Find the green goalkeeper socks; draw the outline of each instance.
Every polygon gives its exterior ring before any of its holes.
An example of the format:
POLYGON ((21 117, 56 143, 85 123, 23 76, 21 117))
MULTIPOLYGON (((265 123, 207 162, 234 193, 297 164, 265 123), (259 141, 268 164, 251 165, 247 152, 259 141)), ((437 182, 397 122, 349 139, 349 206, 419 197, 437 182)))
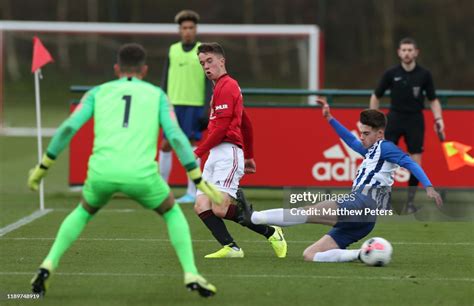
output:
POLYGON ((163 215, 165 221, 167 225, 169 237, 172 245, 176 252, 181 265, 185 273, 187 272, 195 274, 199 274, 195 265, 192 245, 191 236, 189 228, 188 223, 181 209, 177 203, 172 208, 163 215))
POLYGON ((62 256, 67 250, 75 241, 80 235, 83 230, 92 217, 82 206, 80 203, 69 215, 65 218, 60 227, 53 245, 50 250, 47 256, 41 265, 41 267, 45 268, 51 271, 56 269, 62 256))

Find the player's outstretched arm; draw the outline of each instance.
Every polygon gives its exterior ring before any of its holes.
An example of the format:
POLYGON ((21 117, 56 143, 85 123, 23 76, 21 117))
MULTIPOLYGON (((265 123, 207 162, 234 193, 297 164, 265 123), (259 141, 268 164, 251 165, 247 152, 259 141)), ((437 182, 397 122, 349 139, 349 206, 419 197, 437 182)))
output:
POLYGON ((324 98, 318 98, 317 103, 322 106, 322 111, 323 117, 325 117, 336 132, 343 141, 354 150, 360 154, 364 156, 367 152, 367 150, 357 138, 346 128, 334 118, 330 112, 329 106, 327 102, 324 98))
POLYGON ((443 205, 443 201, 441 196, 439 194, 434 188, 433 186, 429 186, 425 188, 427 195, 427 196, 432 199, 434 199, 437 206, 440 207, 443 205))
POLYGON ((163 93, 160 102, 160 106, 159 121, 173 149, 177 155, 180 162, 186 170, 189 177, 195 183, 196 187, 208 196, 212 202, 218 204, 222 203, 223 199, 221 192, 213 185, 202 179, 202 174, 200 169, 197 164, 191 145, 185 134, 183 133, 176 120, 176 116, 170 106, 165 94, 163 93))
POLYGON ((330 112, 330 108, 325 98, 319 97, 318 97, 316 101, 321 107, 322 109, 322 113, 323 117, 327 119, 328 122, 332 120, 333 118, 332 114, 330 112))
POLYGON ((29 188, 34 191, 38 190, 39 185, 41 181, 46 175, 49 168, 53 165, 55 160, 69 144, 72 138, 76 133, 93 115, 94 103, 94 93, 99 89, 98 87, 85 94, 75 111, 60 125, 49 144, 46 152, 43 156, 42 161, 32 169, 30 171, 27 183, 29 188))
POLYGON ((384 141, 381 145, 381 158, 393 163, 397 164, 402 167, 408 170, 418 179, 425 189, 428 197, 434 199, 437 206, 440 207, 442 204, 442 200, 441 196, 437 193, 429 179, 424 171, 418 164, 399 148, 396 145, 389 141, 384 141))

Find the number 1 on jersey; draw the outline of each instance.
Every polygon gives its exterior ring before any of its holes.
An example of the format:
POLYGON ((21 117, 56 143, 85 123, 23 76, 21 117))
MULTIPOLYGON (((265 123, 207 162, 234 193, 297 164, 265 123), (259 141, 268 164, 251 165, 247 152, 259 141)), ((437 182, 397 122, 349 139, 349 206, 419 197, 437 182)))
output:
POLYGON ((126 128, 127 128, 129 123, 129 119, 131 103, 131 98, 133 98, 129 95, 125 95, 121 98, 124 100, 125 100, 125 110, 124 114, 123 127, 126 128))

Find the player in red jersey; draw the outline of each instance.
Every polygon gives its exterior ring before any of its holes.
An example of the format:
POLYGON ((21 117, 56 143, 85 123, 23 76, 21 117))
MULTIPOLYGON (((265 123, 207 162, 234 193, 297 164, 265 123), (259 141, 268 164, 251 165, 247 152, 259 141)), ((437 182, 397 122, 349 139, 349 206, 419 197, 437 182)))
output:
MULTIPOLYGON (((244 109, 242 95, 238 83, 227 74, 225 66, 225 55, 222 47, 216 43, 203 43, 198 48, 198 57, 207 78, 213 82, 214 86, 213 94, 210 105, 210 112, 207 138, 202 142, 194 152, 199 159, 209 152, 209 156, 204 166, 203 179, 213 183, 224 194, 224 202, 220 205, 211 202, 208 196, 198 191, 194 210, 222 246, 217 252, 206 255, 205 258, 239 258, 244 257, 244 252, 236 243, 228 231, 222 219, 231 220, 235 222, 239 222, 237 210, 241 209, 236 204, 239 182, 245 173, 255 173, 256 167, 253 157, 253 137, 252 124, 244 109)), ((287 247, 281 228, 275 226, 257 225, 249 224, 248 228, 266 237, 270 242, 277 256, 286 257, 287 247)))

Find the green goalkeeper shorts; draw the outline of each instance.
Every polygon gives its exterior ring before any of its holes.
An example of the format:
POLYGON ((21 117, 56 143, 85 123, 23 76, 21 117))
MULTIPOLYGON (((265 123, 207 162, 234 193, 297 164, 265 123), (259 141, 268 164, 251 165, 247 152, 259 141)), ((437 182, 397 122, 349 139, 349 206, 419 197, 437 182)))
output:
POLYGON ((120 183, 113 182, 113 180, 93 175, 87 177, 83 191, 83 196, 89 205, 96 208, 100 208, 107 204, 108 202, 114 194, 120 192, 128 196, 139 203, 146 208, 151 209, 155 209, 160 206, 163 201, 169 196, 170 190, 168 185, 158 173, 151 176, 137 180, 120 183))

